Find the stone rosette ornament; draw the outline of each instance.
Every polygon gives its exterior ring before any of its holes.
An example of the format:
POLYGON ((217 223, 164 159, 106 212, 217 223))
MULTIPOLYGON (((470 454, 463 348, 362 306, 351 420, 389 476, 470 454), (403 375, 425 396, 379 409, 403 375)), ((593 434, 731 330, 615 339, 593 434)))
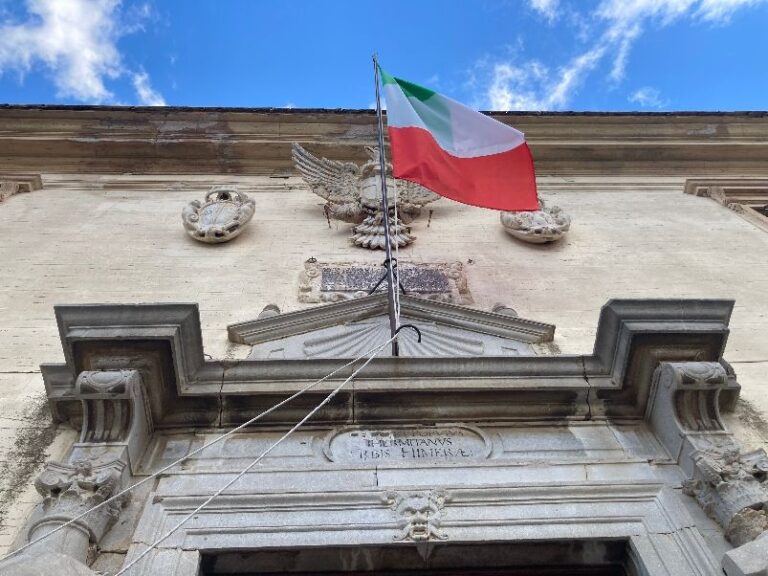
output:
POLYGON ((534 211, 503 211, 500 215, 500 221, 506 232, 512 236, 525 242, 539 244, 553 242, 561 239, 570 228, 571 217, 558 206, 547 207, 544 201, 540 199, 540 210, 534 211))
POLYGON ((212 244, 230 241, 241 233, 246 225, 253 217, 255 210, 255 202, 244 193, 239 192, 236 188, 227 186, 213 187, 202 203, 197 200, 191 202, 182 210, 182 217, 184 228, 191 237, 199 241, 212 244))

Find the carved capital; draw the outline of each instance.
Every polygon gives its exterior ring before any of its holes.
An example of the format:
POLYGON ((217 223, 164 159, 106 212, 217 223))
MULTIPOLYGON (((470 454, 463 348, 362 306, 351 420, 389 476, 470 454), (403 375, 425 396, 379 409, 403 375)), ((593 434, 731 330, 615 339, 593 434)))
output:
POLYGON ((445 491, 439 490, 428 490, 413 492, 387 492, 384 496, 384 500, 395 514, 399 532, 395 535, 394 539, 400 541, 426 542, 433 540, 445 540, 449 537, 441 530, 441 524, 444 506, 449 497, 445 491))
MULTIPOLYGON (((43 497, 38 516, 29 527, 29 540, 35 539, 102 503, 120 490, 126 465, 123 461, 115 460, 108 463, 95 465, 88 461, 78 461, 71 464, 48 463, 35 482, 36 489, 43 497)), ((90 543, 98 543, 108 529, 114 522, 128 499, 126 495, 90 513, 55 535, 45 540, 44 549, 62 553, 81 561, 85 561, 90 543)))
POLYGON ((692 479, 684 483, 683 492, 694 497, 704 510, 724 528, 726 537, 734 546, 740 546, 755 539, 768 528, 768 481, 768 457, 762 449, 743 454, 737 445, 730 440, 721 445, 712 445, 707 449, 694 452, 692 457, 695 469, 692 479))

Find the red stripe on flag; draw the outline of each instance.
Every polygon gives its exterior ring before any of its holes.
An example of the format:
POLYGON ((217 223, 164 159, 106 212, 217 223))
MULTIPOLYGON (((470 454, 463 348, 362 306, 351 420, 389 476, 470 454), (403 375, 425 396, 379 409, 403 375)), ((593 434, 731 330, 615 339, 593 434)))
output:
POLYGON ((508 151, 491 155, 467 158, 453 156, 442 149, 428 131, 416 127, 398 128, 389 127, 388 131, 392 149, 393 177, 416 182, 438 194, 462 203, 499 210, 524 211, 539 209, 533 160, 527 143, 508 151))

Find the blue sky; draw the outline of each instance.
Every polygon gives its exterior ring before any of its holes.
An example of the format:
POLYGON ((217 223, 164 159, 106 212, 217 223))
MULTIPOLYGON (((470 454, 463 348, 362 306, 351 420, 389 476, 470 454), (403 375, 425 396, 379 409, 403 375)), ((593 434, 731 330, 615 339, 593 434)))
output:
POLYGON ((766 110, 768 95, 768 0, 390 0, 377 2, 317 0, 0 0, 0 103, 367 108, 373 103, 371 54, 376 51, 388 72, 430 87, 479 109, 647 111, 684 110, 766 110))

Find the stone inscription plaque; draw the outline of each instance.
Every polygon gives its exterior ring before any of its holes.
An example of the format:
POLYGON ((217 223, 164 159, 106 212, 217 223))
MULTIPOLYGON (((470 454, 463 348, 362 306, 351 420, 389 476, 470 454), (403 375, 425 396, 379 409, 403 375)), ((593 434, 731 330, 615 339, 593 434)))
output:
POLYGON ((376 429, 367 429, 361 428, 345 429, 329 436, 325 449, 326 455, 332 461, 356 463, 369 463, 384 462, 388 463, 409 462, 458 462, 484 459, 490 457, 491 445, 479 430, 462 425, 439 427, 419 427, 376 429))
MULTIPOLYGON (((362 263, 323 263, 311 258, 304 262, 304 270, 299 277, 299 302, 334 302, 365 297, 381 278, 385 271, 383 267, 362 263)), ((441 263, 417 263, 401 262, 398 266, 401 282, 408 294, 422 298, 438 301, 464 305, 473 303, 469 290, 465 271, 461 262, 441 263)), ((386 286, 383 282, 378 290, 385 290, 386 286)))
MULTIPOLYGON (((341 291, 347 292, 368 291, 373 288, 383 275, 384 269, 380 267, 329 267, 323 269, 321 275, 321 292, 341 291)), ((410 268, 404 267, 400 272, 400 280, 407 292, 428 293, 449 293, 451 288, 448 277, 443 272, 433 269, 410 268)), ((386 290, 386 284, 382 282, 377 290, 386 290)))

